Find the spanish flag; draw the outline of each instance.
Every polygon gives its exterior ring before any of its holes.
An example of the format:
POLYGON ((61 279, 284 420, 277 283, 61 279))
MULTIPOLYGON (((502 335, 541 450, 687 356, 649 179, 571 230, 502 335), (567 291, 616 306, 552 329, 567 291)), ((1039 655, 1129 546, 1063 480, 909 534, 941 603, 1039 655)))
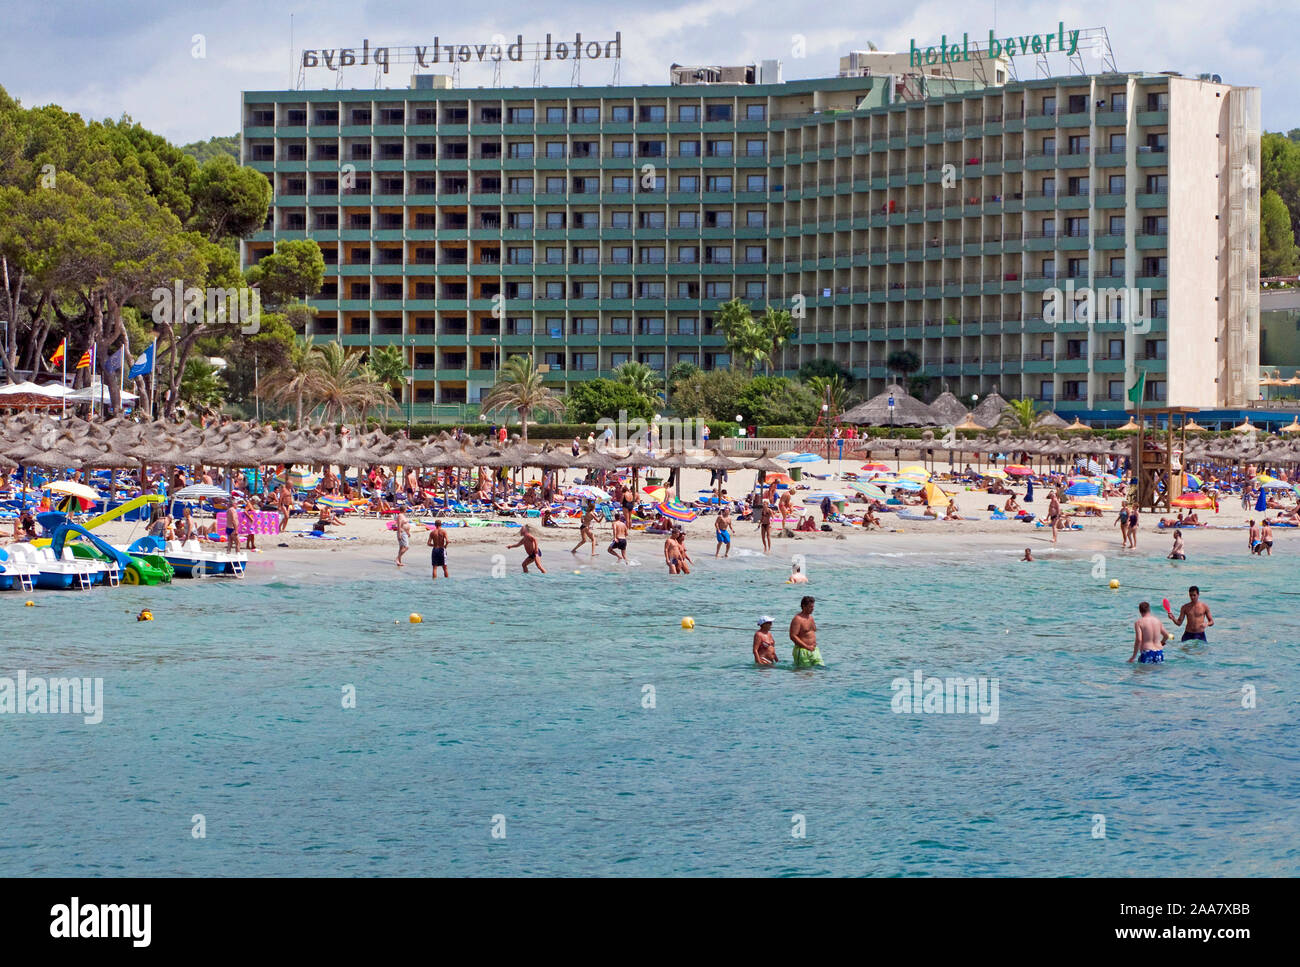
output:
POLYGON ((66 348, 66 338, 60 344, 53 354, 48 364, 52 367, 60 365, 64 359, 66 348))
POLYGON ((91 351, 89 349, 84 352, 78 361, 75 368, 77 370, 90 367, 92 363, 91 351))

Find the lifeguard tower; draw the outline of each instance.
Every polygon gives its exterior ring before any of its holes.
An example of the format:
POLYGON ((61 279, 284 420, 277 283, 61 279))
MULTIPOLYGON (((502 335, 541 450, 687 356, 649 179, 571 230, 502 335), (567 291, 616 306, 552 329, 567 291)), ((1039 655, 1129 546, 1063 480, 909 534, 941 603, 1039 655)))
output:
POLYGON ((1194 407, 1170 407, 1150 410, 1139 410, 1135 417, 1138 427, 1131 464, 1135 472, 1137 483, 1137 504, 1140 509, 1156 512, 1172 513, 1171 501, 1181 495, 1183 482, 1183 454, 1186 448, 1186 424, 1190 415, 1200 411, 1194 407), (1142 419, 1148 415, 1155 417, 1156 425, 1149 433, 1142 419), (1159 429, 1160 416, 1165 418, 1164 430, 1159 429))

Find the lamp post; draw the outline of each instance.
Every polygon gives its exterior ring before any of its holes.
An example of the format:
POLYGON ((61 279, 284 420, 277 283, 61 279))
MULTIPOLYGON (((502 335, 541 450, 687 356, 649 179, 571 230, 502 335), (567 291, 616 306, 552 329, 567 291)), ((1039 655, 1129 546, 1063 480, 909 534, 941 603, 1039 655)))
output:
POLYGON ((737 414, 735 418, 738 428, 737 437, 745 437, 745 430, 743 426, 743 415, 737 414))
POLYGON ((412 372, 406 375, 407 393, 408 423, 408 440, 410 437, 413 421, 413 388, 414 376, 412 372))
POLYGON ((823 421, 825 425, 826 439, 826 458, 828 462, 830 461, 831 441, 831 437, 829 423, 829 404, 823 403, 821 407, 823 421))
POLYGON ((493 347, 494 379, 499 374, 500 362, 498 337, 492 337, 491 340, 493 347))

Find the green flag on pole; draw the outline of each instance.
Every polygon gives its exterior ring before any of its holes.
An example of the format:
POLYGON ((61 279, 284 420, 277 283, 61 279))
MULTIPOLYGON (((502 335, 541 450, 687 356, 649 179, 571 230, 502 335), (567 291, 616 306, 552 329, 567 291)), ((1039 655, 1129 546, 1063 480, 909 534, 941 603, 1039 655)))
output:
POLYGON ((1133 387, 1128 391, 1128 399, 1137 406, 1139 407, 1144 397, 1145 381, 1146 373, 1144 369, 1139 375, 1137 380, 1133 387))

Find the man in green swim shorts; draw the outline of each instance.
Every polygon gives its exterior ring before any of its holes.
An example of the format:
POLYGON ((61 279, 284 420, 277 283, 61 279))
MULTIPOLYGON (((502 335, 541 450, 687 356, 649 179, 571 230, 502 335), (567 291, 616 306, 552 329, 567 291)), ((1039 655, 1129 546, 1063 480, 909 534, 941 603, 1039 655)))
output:
POLYGON ((816 625, 812 616, 815 600, 814 596, 804 596, 801 600, 801 612, 792 619, 789 630, 789 637, 794 644, 793 661, 796 668, 805 667, 822 666, 824 663, 816 642, 816 625))

